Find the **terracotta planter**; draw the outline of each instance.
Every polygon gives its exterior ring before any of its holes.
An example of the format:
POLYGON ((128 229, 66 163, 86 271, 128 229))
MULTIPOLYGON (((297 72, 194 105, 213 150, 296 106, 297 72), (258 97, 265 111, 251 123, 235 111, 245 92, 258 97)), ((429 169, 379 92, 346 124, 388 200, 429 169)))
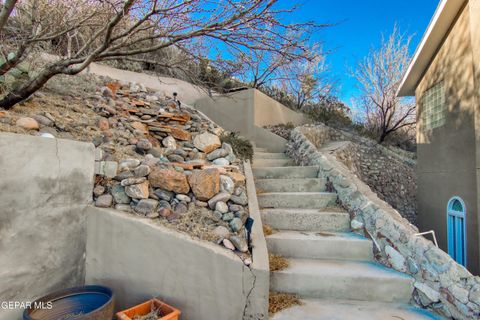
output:
POLYGON ((162 316, 157 320, 178 320, 181 313, 180 310, 176 309, 169 305, 157 299, 152 299, 141 304, 120 312, 116 313, 117 320, 132 320, 136 316, 143 316, 149 314, 152 310, 152 304, 154 305, 155 309, 159 309, 162 316))

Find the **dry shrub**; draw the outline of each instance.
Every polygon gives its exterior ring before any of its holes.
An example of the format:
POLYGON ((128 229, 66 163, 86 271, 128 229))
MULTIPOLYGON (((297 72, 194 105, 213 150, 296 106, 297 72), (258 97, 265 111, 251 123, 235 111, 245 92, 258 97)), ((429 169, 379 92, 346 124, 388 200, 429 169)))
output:
POLYGON ((275 233, 275 230, 270 226, 266 224, 263 224, 263 232, 265 236, 267 236, 271 235, 275 233))
POLYGON ((269 314, 272 315, 280 311, 296 305, 300 305, 302 304, 298 297, 295 295, 286 293, 282 293, 270 292, 269 299, 269 314))
POLYGON ((169 223, 166 219, 160 219, 158 220, 162 225, 175 230, 186 233, 196 238, 207 241, 216 242, 220 239, 213 232, 213 231, 217 225, 222 225, 228 228, 228 224, 225 222, 214 222, 212 212, 205 208, 197 207, 192 207, 185 213, 178 216, 178 218, 169 223))
POLYGON ((289 262, 285 257, 277 255, 271 254, 269 254, 269 262, 270 270, 271 272, 276 271, 280 271, 285 269, 288 268, 289 264, 289 262))
POLYGON ((230 144, 236 156, 242 160, 248 160, 252 161, 253 157, 254 149, 253 151, 253 146, 249 140, 241 136, 240 136, 238 132, 228 132, 230 133, 225 133, 220 137, 221 141, 230 144))
POLYGON ((317 134, 314 133, 316 132, 306 131, 308 132, 304 132, 305 137, 317 148, 319 148, 323 145, 325 141, 317 134))

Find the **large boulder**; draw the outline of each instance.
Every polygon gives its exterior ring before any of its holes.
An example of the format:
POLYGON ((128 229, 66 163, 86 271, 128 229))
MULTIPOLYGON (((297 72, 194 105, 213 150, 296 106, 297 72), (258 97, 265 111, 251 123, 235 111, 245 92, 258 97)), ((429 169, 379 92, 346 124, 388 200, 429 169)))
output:
POLYGON ((213 134, 206 132, 201 134, 200 134, 195 137, 193 142, 195 147, 200 150, 206 153, 209 153, 216 149, 220 148, 221 144, 219 137, 213 134))
POLYGON ((190 188, 185 174, 174 170, 166 169, 154 169, 149 175, 149 180, 150 184, 154 187, 159 188, 177 193, 185 194, 189 192, 190 188))
POLYGON ((218 194, 220 190, 220 175, 218 170, 214 169, 206 169, 204 170, 197 170, 193 172, 189 175, 188 180, 189 183, 195 196, 199 200, 204 201, 208 200, 218 194))

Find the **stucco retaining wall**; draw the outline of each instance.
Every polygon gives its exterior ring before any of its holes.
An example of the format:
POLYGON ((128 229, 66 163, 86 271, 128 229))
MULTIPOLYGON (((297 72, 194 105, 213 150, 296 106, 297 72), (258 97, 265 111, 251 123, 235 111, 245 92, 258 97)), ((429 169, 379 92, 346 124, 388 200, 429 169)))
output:
POLYGON ((278 136, 263 128, 263 126, 280 124, 284 124, 290 122, 296 125, 301 125, 307 123, 308 119, 302 114, 289 109, 266 95, 255 89, 249 89, 229 94, 221 95, 199 99, 194 104, 195 108, 203 112, 222 127, 230 131, 236 131, 247 138, 255 142, 256 146, 268 149, 273 152, 283 152, 286 144, 286 140, 278 136))
POLYGON ((149 219, 114 210, 89 207, 88 212, 87 258, 86 267, 86 283, 104 284, 112 288, 116 296, 116 309, 126 308, 153 297, 157 297, 182 310, 182 319, 206 320, 215 319, 233 320, 246 319, 267 319, 267 314, 257 306, 259 301, 249 301, 254 297, 259 298, 266 291, 268 301, 268 269, 268 265, 256 270, 256 261, 249 267, 234 253, 220 246, 207 242, 193 239, 187 235, 173 231, 149 219))
MULTIPOLYGON (((0 132, 0 301, 30 301, 54 290, 84 284, 84 270, 86 207, 91 201, 94 171, 94 145, 70 140, 53 139, 0 132)), ((20 319, 23 310, 6 310, 0 307, 0 320, 20 319)))
POLYGON ((412 225, 395 210, 385 202, 377 197, 366 184, 361 181, 332 155, 320 153, 313 143, 308 140, 304 133, 305 128, 300 127, 293 130, 287 150, 288 154, 300 165, 319 165, 319 177, 327 178, 337 193, 340 202, 350 213, 352 217, 352 227, 357 228, 356 232, 362 233, 374 241, 375 255, 378 261, 398 271, 411 275, 415 280, 414 284, 415 288, 413 298, 415 302, 444 316, 456 319, 478 319, 480 315, 480 278, 474 276, 463 267, 450 258, 447 253, 438 248, 430 241, 421 236, 416 235, 418 229, 412 225))

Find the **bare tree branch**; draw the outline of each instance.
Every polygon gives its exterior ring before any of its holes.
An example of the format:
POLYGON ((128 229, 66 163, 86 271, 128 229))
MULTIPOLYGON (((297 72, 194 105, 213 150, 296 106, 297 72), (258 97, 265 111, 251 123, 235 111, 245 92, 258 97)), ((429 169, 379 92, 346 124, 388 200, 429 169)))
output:
POLYGON ((4 4, 2 6, 0 3, 0 30, 1 32, 11 14, 18 0, 6 0, 4 4))

